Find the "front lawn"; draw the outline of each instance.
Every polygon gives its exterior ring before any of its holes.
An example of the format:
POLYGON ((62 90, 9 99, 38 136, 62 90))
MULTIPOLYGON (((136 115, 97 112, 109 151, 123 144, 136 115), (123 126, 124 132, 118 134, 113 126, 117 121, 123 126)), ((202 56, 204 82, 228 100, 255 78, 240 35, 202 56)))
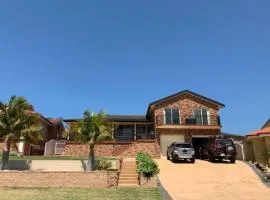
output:
POLYGON ((99 200, 155 200, 162 200, 162 196, 158 188, 149 188, 145 189, 137 188, 119 188, 97 189, 81 189, 59 188, 0 188, 0 192, 1 200, 50 200, 56 199, 59 200, 86 200, 90 199, 99 200))

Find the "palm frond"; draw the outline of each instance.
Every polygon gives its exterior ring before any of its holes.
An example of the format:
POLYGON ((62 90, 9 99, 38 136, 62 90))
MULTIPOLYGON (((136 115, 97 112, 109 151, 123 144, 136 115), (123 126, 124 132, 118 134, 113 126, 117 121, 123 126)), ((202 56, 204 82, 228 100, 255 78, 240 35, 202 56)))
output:
POLYGON ((11 133, 10 133, 6 135, 4 141, 5 142, 11 142, 11 143, 19 141, 19 138, 15 135, 17 134, 11 133))

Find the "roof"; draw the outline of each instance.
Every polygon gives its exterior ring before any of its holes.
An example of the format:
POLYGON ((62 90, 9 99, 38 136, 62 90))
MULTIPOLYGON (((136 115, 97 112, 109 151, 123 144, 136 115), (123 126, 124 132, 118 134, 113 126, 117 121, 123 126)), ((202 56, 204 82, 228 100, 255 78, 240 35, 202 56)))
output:
POLYGON ((179 92, 160 99, 150 103, 147 111, 147 117, 149 112, 151 106, 152 106, 159 103, 163 102, 176 97, 187 93, 188 94, 192 95, 209 102, 213 104, 218 105, 220 107, 224 107, 226 106, 222 103, 209 98, 201 95, 197 93, 193 92, 189 90, 184 90, 179 92))
POLYGON ((45 117, 41 114, 37 112, 30 110, 28 110, 24 112, 34 114, 36 114, 44 121, 48 124, 52 126, 55 124, 47 118, 45 117))
POLYGON ((270 127, 270 117, 262 127, 262 129, 268 127, 270 127))
MULTIPOLYGON (((106 121, 115 122, 152 122, 150 121, 145 117, 147 116, 141 115, 106 115, 105 118, 106 121)), ((80 120, 81 119, 65 119, 62 121, 67 122, 76 122, 80 120)))
POLYGON ((267 134, 268 136, 268 133, 270 137, 270 127, 265 127, 267 128, 264 128, 260 130, 254 131, 246 135, 249 136, 258 136, 263 134, 263 135, 267 134))
POLYGON ((226 136, 233 138, 245 139, 244 138, 244 136, 242 135, 237 134, 233 133, 229 133, 221 132, 221 135, 226 136))

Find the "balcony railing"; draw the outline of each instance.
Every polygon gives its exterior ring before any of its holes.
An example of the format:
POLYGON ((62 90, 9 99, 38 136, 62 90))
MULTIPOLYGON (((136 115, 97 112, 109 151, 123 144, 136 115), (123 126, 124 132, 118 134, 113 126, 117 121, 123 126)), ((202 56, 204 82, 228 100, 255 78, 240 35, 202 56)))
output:
POLYGON ((168 125, 202 125, 200 126, 215 125, 220 126, 221 124, 220 120, 220 116, 209 116, 210 120, 209 122, 207 116, 206 116, 202 118, 207 119, 207 121, 204 121, 204 123, 201 119, 200 121, 194 118, 195 117, 191 117, 185 118, 186 119, 181 118, 181 123, 179 119, 179 122, 174 121, 174 123, 166 123, 165 119, 165 115, 157 115, 155 119, 155 123, 157 126, 168 125))

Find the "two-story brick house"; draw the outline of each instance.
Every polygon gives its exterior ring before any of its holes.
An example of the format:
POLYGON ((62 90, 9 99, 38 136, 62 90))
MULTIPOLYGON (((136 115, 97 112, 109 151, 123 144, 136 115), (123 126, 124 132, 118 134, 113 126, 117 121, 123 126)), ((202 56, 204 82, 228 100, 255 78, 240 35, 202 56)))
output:
MULTIPOLYGON (((219 135, 221 131, 221 127, 219 115, 219 110, 224 107, 224 104, 198 94, 188 90, 185 90, 180 92, 158 100, 149 104, 149 105, 146 115, 142 116, 132 116, 110 115, 106 116, 106 120, 113 123, 113 131, 114 140, 96 146, 96 155, 110 155, 132 157, 136 155, 136 152, 143 151, 149 153, 154 157, 165 156, 167 147, 170 144, 175 141, 182 142, 192 142, 196 148, 200 145, 201 141, 210 136, 219 135)), ((88 146, 73 142, 68 142, 65 149, 65 155, 87 155, 88 151, 88 146)), ((65 122, 70 124, 75 123, 79 120, 75 119, 66 119, 65 122)))

